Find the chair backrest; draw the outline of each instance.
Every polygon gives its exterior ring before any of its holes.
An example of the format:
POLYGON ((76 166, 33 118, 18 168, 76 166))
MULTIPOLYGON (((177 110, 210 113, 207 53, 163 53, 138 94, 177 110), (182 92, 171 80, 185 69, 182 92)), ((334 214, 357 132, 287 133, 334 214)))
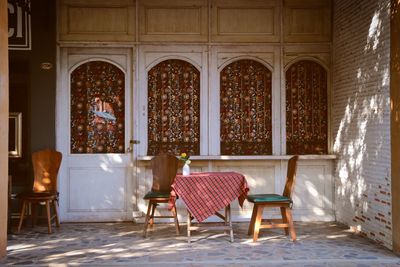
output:
POLYGON ((161 154, 154 157, 151 161, 152 172, 153 176, 153 180, 152 191, 157 192, 171 192, 171 185, 173 182, 177 173, 178 163, 179 160, 174 156, 169 154, 161 154))
POLYGON ((32 153, 32 159, 34 175, 34 179, 33 192, 57 192, 57 178, 60 165, 61 165, 62 155, 60 152, 53 150, 47 149, 32 153))
POLYGON ((285 186, 283 193, 283 196, 290 198, 291 198, 292 192, 294 187, 296 176, 297 167, 298 155, 291 157, 288 162, 287 174, 285 186))

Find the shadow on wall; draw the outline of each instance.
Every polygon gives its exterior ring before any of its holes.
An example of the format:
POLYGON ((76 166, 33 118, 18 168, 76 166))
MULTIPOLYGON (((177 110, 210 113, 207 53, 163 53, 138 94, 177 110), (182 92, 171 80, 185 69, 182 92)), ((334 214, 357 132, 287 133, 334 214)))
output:
POLYGON ((369 1, 375 5, 375 10, 366 8, 367 4, 363 2, 341 1, 347 4, 339 4, 336 12, 338 17, 345 16, 339 12, 347 12, 347 17, 351 17, 351 21, 339 26, 342 20, 338 19, 334 36, 334 63, 333 118, 333 151, 340 156, 336 164, 335 179, 336 214, 337 220, 349 224, 369 237, 390 247, 391 243, 390 148, 390 91, 389 84, 390 62, 390 1, 369 1), (356 10, 366 10, 363 12, 353 12, 356 10), (369 25, 363 22, 369 20, 369 25))

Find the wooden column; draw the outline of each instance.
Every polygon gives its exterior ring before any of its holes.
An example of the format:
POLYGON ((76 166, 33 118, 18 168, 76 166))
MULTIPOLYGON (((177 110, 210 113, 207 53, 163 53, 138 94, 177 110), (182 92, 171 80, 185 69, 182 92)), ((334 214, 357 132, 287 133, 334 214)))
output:
POLYGON ((400 7, 400 0, 392 0, 391 3, 391 73, 390 84, 391 106, 391 166, 392 204, 392 224, 393 246, 393 251, 398 254, 400 254, 400 7))
POLYGON ((8 125, 9 103, 9 85, 8 76, 9 78, 8 69, 8 25, 7 0, 0 0, 0 75, 0 258, 6 255, 7 237, 7 214, 8 192, 7 194, 8 186, 8 125))

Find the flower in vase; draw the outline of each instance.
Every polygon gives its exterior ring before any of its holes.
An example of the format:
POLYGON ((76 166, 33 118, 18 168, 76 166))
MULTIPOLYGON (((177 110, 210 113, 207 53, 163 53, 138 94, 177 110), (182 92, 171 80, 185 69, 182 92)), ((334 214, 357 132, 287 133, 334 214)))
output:
POLYGON ((185 153, 181 153, 180 157, 179 155, 179 160, 183 161, 185 165, 186 164, 189 165, 191 163, 190 156, 185 153))

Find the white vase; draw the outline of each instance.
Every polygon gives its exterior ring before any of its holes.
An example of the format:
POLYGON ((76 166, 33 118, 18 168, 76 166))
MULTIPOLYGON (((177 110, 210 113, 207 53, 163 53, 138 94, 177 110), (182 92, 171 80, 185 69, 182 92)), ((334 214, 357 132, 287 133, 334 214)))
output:
POLYGON ((185 176, 190 175, 190 166, 188 164, 184 164, 183 168, 182 169, 182 174, 185 176))

